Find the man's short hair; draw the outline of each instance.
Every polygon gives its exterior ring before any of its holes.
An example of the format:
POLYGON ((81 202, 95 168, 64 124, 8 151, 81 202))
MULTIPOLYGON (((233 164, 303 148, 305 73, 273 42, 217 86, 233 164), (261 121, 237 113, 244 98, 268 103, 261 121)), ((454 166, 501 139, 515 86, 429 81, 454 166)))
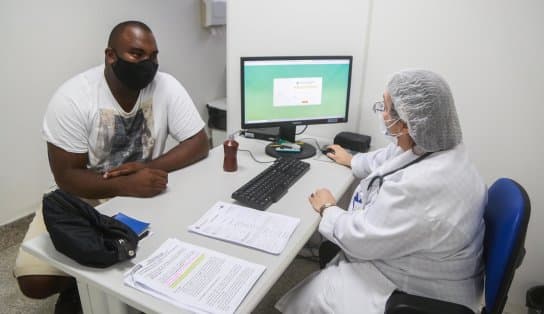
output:
POLYGON ((113 47, 114 44, 117 39, 124 30, 126 28, 132 26, 140 28, 147 32, 152 33, 151 29, 144 23, 139 21, 131 21, 133 20, 129 21, 122 22, 116 25, 112 30, 109 36, 108 43, 108 47, 113 47))

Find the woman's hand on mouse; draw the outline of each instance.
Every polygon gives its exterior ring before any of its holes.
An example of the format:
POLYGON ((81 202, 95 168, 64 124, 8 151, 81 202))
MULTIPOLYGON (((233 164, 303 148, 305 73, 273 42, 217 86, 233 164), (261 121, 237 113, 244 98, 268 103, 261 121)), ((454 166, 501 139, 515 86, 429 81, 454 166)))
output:
POLYGON ((334 151, 334 153, 327 153, 327 156, 332 159, 337 163, 350 167, 353 156, 340 146, 340 145, 335 144, 330 146, 327 148, 332 148, 334 151))

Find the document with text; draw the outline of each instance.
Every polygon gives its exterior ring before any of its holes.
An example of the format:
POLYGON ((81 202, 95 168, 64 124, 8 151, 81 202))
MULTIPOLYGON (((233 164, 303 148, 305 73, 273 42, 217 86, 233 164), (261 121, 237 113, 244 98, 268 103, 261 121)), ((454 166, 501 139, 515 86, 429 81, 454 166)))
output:
POLYGON ((195 223, 187 227, 190 231, 211 237, 247 246, 275 254, 280 254, 286 246, 289 240, 299 223, 300 219, 279 214, 261 211, 250 208, 224 202, 217 202, 195 223))
POLYGON ((125 274, 124 282, 127 285, 188 310, 201 313, 233 313, 265 270, 264 266, 252 263, 174 239, 168 239, 148 258, 140 262, 125 274))

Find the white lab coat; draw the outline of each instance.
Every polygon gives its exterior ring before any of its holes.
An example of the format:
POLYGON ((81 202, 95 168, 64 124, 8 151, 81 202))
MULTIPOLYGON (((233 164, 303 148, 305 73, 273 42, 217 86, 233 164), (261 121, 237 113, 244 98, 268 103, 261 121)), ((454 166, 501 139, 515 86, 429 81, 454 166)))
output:
POLYGON ((485 229, 483 212, 487 197, 487 189, 482 179, 469 160, 463 143, 448 151, 434 153, 418 163, 385 177, 379 190, 377 180, 367 192, 372 177, 398 168, 419 157, 409 151, 404 152, 393 144, 371 153, 354 155, 351 166, 355 176, 364 178, 354 193, 348 211, 335 207, 328 207, 318 228, 322 235, 342 248, 342 252, 322 271, 314 273, 286 294, 275 306, 281 311, 287 313, 383 313, 388 296, 396 289, 410 293, 459 303, 476 310, 480 305, 483 286, 482 242, 485 229))

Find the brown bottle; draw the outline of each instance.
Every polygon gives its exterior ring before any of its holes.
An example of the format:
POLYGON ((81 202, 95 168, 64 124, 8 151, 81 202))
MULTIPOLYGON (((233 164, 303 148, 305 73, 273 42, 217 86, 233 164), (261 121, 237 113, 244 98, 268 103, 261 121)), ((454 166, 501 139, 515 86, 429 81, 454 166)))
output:
POLYGON ((224 148, 224 160, 223 167, 224 171, 231 172, 233 172, 237 170, 237 152, 239 144, 233 138, 229 137, 229 139, 225 140, 223 144, 224 148))

